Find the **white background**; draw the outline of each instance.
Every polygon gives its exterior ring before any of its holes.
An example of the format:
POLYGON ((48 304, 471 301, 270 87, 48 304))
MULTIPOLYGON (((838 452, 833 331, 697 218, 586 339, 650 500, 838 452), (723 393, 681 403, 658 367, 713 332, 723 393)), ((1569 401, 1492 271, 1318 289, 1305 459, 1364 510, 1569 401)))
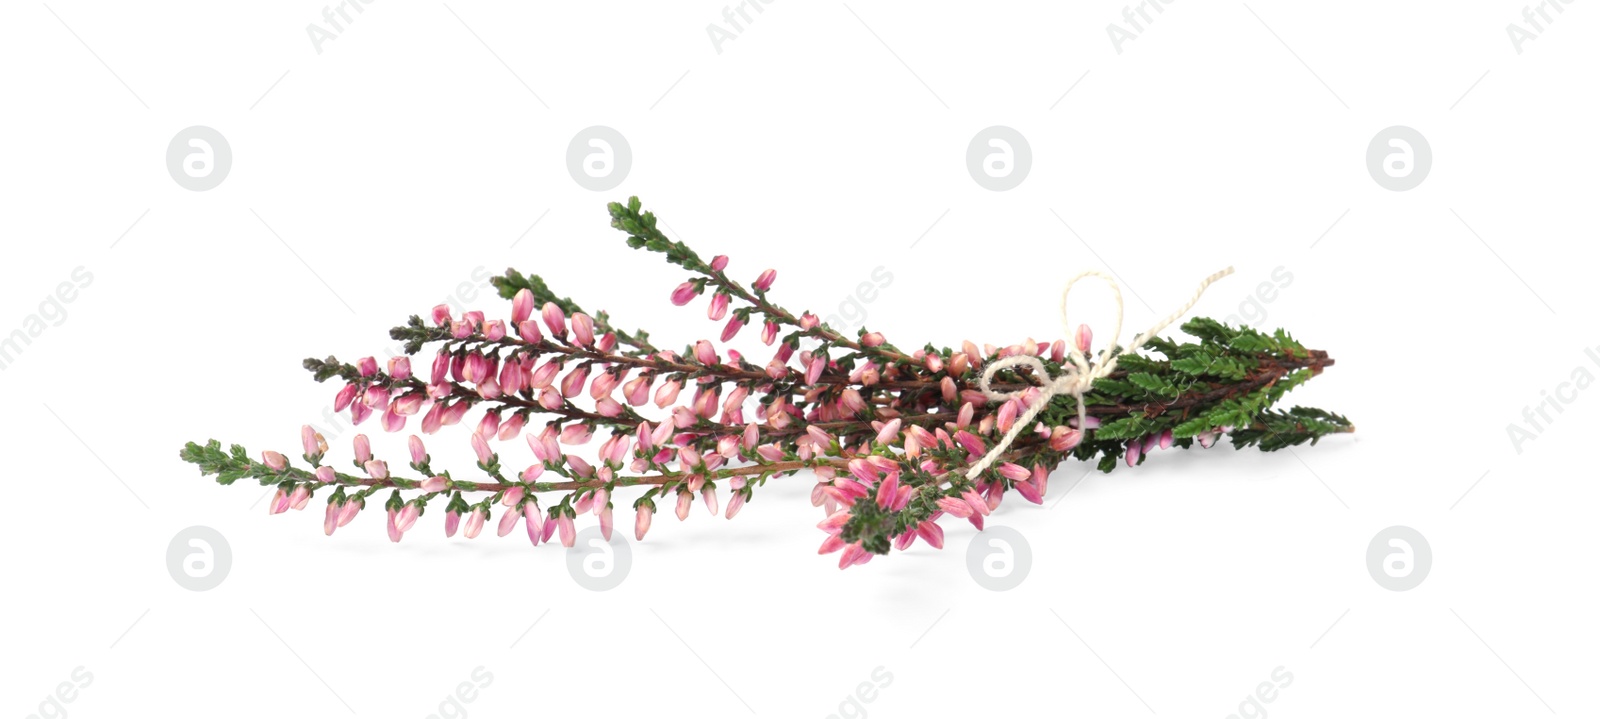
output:
MULTIPOLYGON (((11 3, 0 28, 6 127, 0 334, 49 323, 0 373, 7 501, 3 711, 10 716, 430 716, 480 666, 494 678, 461 707, 470 715, 939 716, 953 715, 1230 716, 1280 666, 1294 680, 1244 716, 1595 715, 1595 466, 1578 453, 1593 436, 1600 392, 1561 389, 1600 344, 1594 288, 1595 14, 1589 3, 1567 4, 1519 54, 1505 26, 1529 27, 1518 3, 1171 3, 1117 52, 1106 26, 1128 28, 1121 3, 771 3, 718 52, 706 26, 726 26, 722 3, 372 3, 317 52, 306 26, 325 25, 322 3, 11 3), (1041 508, 1010 497, 991 521, 1020 531, 1033 553, 1028 576, 1011 592, 984 590, 967 571, 972 528, 951 524, 944 552, 923 546, 842 573, 823 556, 805 476, 772 482, 735 520, 660 515, 618 589, 592 593, 571 579, 560 546, 530 549, 524 536, 445 541, 436 510, 396 547, 374 511, 324 538, 319 507, 269 518, 258 486, 219 487, 176 458, 183 442, 211 438, 298 455, 298 426, 320 420, 337 387, 310 382, 302 357, 384 355, 389 327, 508 265, 549 278, 555 290, 674 346, 717 332, 702 311, 665 302, 681 275, 607 227, 604 203, 633 193, 704 255, 729 253, 736 276, 779 267, 778 300, 829 314, 881 265, 894 279, 867 308, 866 323, 905 345, 1059 337, 1054 301, 1062 280, 1082 269, 1112 270, 1126 285, 1130 328, 1177 308, 1201 276, 1232 263, 1239 273, 1210 290, 1195 314, 1234 315, 1279 266, 1294 278, 1258 310, 1338 363, 1289 399, 1348 414, 1360 431, 1292 452, 1169 452, 1109 477, 1064 464, 1041 508), (1382 589, 1365 566, 1368 541, 1392 524, 1417 528, 1432 547, 1432 572, 1412 591, 1382 589), (565 167, 568 141, 592 124, 616 128, 632 147, 632 172, 612 191, 582 189, 565 167), (992 124, 1016 128, 1031 145, 1032 172, 1012 191, 982 189, 965 168, 967 143, 992 124), (167 143, 194 124, 217 129, 233 150, 230 174, 211 191, 184 190, 165 169, 167 143), (166 570, 167 543, 194 524, 217 529, 232 548, 231 572, 210 592, 184 590, 166 570), (1367 144, 1393 124, 1416 128, 1431 146, 1432 170, 1415 190, 1387 191, 1367 172, 1367 144), (1506 429, 1557 389, 1572 401, 1518 451, 1506 429), (40 305, 81 266, 93 277, 61 314, 40 305), (78 667, 93 675, 68 703, 41 706, 78 667), (842 707, 879 666, 893 680, 842 707)), ((464 430, 429 438, 435 457, 468 458, 464 430)), ((403 438, 367 426, 380 453, 403 465, 403 438)), ((329 432, 342 465, 354 430, 329 432)), ((486 290, 470 304, 505 315, 486 290)), ((1091 321, 1110 334, 1102 298, 1091 321)))

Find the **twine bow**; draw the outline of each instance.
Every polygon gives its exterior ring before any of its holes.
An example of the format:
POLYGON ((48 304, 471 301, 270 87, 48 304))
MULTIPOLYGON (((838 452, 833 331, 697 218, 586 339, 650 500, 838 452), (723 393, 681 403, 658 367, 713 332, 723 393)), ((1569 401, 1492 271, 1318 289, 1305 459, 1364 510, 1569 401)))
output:
POLYGON ((1112 344, 1095 363, 1083 354, 1073 341, 1067 340, 1070 364, 1064 364, 1062 373, 1050 378, 1042 361, 1033 355, 1018 355, 991 362, 980 377, 979 388, 990 401, 1008 401, 1021 396, 1029 390, 996 393, 991 386, 994 375, 1001 370, 1022 366, 1028 367, 1036 377, 1048 378, 1039 396, 1016 421, 1001 441, 965 473, 968 479, 974 479, 989 467, 1015 440, 1056 395, 1068 394, 1077 398, 1078 429, 1086 433, 1086 409, 1083 397, 1096 380, 1109 376, 1114 370, 1121 355, 1138 349, 1183 315, 1196 304, 1209 285, 1233 273, 1231 266, 1204 278, 1190 299, 1180 308, 1144 332, 1137 335, 1126 348, 1118 348, 1114 343, 1121 333, 1123 321, 1123 303, 1119 286, 1109 275, 1093 270, 1084 271, 1068 281, 1062 291, 1060 307, 1061 318, 1066 337, 1071 338, 1074 332, 1068 322, 1067 303, 1071 290, 1079 280, 1093 276, 1104 280, 1113 292, 1116 310, 1112 344))

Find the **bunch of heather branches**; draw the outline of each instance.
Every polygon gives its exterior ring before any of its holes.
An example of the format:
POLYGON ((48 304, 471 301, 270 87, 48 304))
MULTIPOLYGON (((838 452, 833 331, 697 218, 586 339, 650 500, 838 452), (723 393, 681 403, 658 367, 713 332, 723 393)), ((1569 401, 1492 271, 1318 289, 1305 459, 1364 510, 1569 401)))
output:
POLYGON ((634 248, 662 254, 690 276, 670 293, 680 307, 708 294, 707 313, 725 343, 750 326, 774 352, 762 365, 704 338, 679 350, 657 348, 646 332, 622 330, 603 312, 591 313, 552 292, 542 278, 509 270, 492 282, 510 305, 504 317, 473 310, 455 317, 444 304, 390 331, 407 352, 380 365, 372 356, 348 364, 332 357, 304 361, 317 380, 341 379, 334 406, 358 425, 373 417, 386 433, 401 433, 414 419, 421 432, 407 437, 409 475, 375 455, 367 435, 354 437, 353 472, 324 463, 328 444, 311 426, 301 428, 303 467, 274 450, 253 459, 243 447, 188 443, 180 456, 226 485, 246 477, 277 488, 268 511, 302 510, 318 492, 326 494, 325 533, 348 524, 372 501, 382 501, 389 539, 398 542, 430 508, 443 509, 445 536, 475 537, 493 520, 501 537, 522 527, 534 546, 555 540, 572 547, 580 517, 592 516, 609 540, 621 493, 633 494, 634 536, 643 540, 662 504, 686 520, 699 500, 709 514, 735 517, 771 478, 803 474, 815 478, 810 501, 824 510, 822 553, 840 552, 841 569, 917 542, 942 547, 944 520, 966 520, 978 528, 1009 492, 1041 504, 1053 469, 1069 459, 1096 462, 1101 470, 1138 466, 1166 448, 1209 447, 1225 437, 1237 448, 1279 449, 1354 429, 1345 417, 1311 408, 1275 409, 1282 395, 1334 363, 1325 352, 1307 349, 1282 330, 1270 334, 1198 317, 1182 325, 1194 342, 1152 339, 1145 355, 1107 346, 1096 355, 1087 326, 1070 338, 1012 344, 901 348, 877 331, 844 336, 809 312, 792 313, 769 298, 777 273, 769 268, 747 286, 729 277, 725 255, 706 260, 658 230, 655 216, 634 199, 609 205, 612 223, 634 248), (1068 341, 1086 356, 1119 356, 1116 370, 1083 395, 1089 419, 1077 427, 1077 397, 1058 395, 988 469, 970 480, 965 474, 1039 397, 1043 379, 1025 368, 997 372, 990 389, 1018 395, 993 404, 977 386, 985 363, 1022 354, 1037 356, 1052 376, 1070 362, 1068 341), (477 468, 454 471, 434 466, 423 439, 457 424, 468 428, 477 468), (601 437, 592 459, 568 452, 601 437))

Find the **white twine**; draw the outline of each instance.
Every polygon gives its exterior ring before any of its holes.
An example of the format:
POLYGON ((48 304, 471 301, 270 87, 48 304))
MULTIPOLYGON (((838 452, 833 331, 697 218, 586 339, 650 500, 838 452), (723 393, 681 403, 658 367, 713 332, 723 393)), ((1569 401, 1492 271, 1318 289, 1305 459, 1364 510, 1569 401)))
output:
POLYGON ((1019 355, 997 360, 987 366, 978 385, 990 401, 1008 401, 1024 394, 1027 390, 1002 393, 993 391, 990 384, 996 372, 1019 366, 1029 367, 1035 376, 1048 381, 1042 386, 1040 395, 1016 421, 1001 441, 966 473, 968 479, 975 479, 993 463, 1048 404, 1057 394, 1069 394, 1077 398, 1078 430, 1086 433, 1086 409, 1083 397, 1097 379, 1109 376, 1114 370, 1121 355, 1138 349, 1194 306, 1210 284, 1233 273, 1231 266, 1205 278, 1188 301, 1180 308, 1134 338, 1130 344, 1119 353, 1115 342, 1121 333, 1123 320, 1123 303, 1119 286, 1109 275, 1093 270, 1084 271, 1067 282, 1061 294, 1060 313, 1071 363, 1063 366, 1062 372, 1054 377, 1048 377, 1045 366, 1039 358, 1031 355, 1019 355), (1091 362, 1076 346, 1074 331, 1068 321, 1067 304, 1071 290, 1078 281, 1089 276, 1101 278, 1110 286, 1115 300, 1116 320, 1111 338, 1113 343, 1103 353, 1099 363, 1091 362))

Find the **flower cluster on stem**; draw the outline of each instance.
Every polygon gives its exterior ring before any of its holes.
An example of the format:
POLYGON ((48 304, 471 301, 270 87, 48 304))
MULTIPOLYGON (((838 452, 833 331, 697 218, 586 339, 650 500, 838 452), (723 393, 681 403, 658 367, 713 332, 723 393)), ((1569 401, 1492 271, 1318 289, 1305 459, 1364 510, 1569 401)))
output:
POLYGON ((1066 460, 1096 461, 1102 470, 1141 464, 1163 449, 1209 447, 1226 435, 1236 447, 1279 448, 1354 429, 1345 418, 1321 410, 1272 408, 1281 395, 1334 363, 1323 351, 1307 350, 1282 330, 1271 334, 1197 318, 1183 326, 1198 341, 1181 344, 1158 337, 1146 346, 1161 357, 1129 353, 1084 396, 1090 420, 1077 427, 1076 398, 1056 397, 991 467, 971 480, 964 475, 1037 399, 1040 380, 1024 370, 999 372, 991 389, 1022 392, 1012 400, 991 404, 976 383, 986 363, 1021 354, 1037 356, 1051 372, 1061 371, 1070 341, 1086 355, 1095 348, 1087 326, 1067 337, 997 346, 964 341, 954 348, 897 346, 879 332, 840 333, 810 312, 790 312, 769 297, 779 277, 773 268, 756 273, 747 287, 732 277, 726 255, 706 259, 658 231, 656 218, 633 199, 609 206, 613 226, 627 234, 629 246, 659 254, 689 275, 668 294, 674 306, 703 302, 719 339, 700 339, 677 350, 656 347, 646 332, 619 329, 606 312, 591 313, 552 292, 542 278, 510 270, 493 281, 508 306, 454 315, 444 304, 391 330, 408 354, 387 360, 307 359, 305 365, 318 381, 339 380, 334 409, 383 433, 406 435, 406 456, 378 457, 367 434, 354 437, 349 470, 323 463, 330 448, 311 426, 301 428, 303 467, 274 450, 252 457, 243 447, 190 443, 181 454, 224 485, 245 477, 276 488, 269 513, 303 509, 318 492, 327 495, 323 531, 332 535, 374 502, 382 502, 389 539, 399 542, 431 508, 442 510, 445 536, 477 537, 491 522, 500 537, 522 528, 533 545, 557 541, 572 547, 578 521, 594 521, 609 539, 618 505, 630 494, 634 537, 643 540, 661 506, 682 520, 699 511, 732 519, 774 478, 802 475, 814 479, 810 501, 823 512, 821 553, 838 553, 841 569, 917 543, 943 547, 945 522, 965 520, 979 529, 1008 493, 1042 504, 1051 471, 1066 460), (477 466, 453 471, 435 467, 426 444, 452 432, 464 434, 477 466), (752 359, 722 345, 752 327, 771 355, 752 359))

